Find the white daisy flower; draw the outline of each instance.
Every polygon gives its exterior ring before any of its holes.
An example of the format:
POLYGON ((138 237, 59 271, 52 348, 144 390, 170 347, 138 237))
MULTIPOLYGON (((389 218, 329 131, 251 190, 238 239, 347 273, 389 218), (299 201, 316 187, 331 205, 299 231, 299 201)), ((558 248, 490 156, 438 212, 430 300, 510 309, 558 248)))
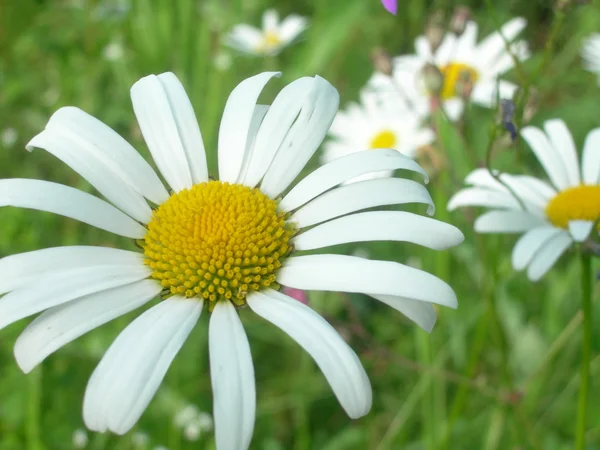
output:
POLYGON ((348 242, 387 240, 404 241, 441 250, 462 242, 462 232, 448 224, 403 211, 358 211, 379 206, 415 202, 433 205, 425 188, 417 182, 390 178, 337 187, 343 181, 372 171, 402 169, 425 174, 414 161, 391 149, 356 153, 322 166, 288 189, 324 139, 338 107, 338 92, 319 76, 301 78, 284 87, 270 106, 256 103, 264 87, 278 72, 265 72, 243 81, 233 90, 225 106, 218 137, 219 181, 209 179, 202 137, 191 104, 180 81, 171 73, 143 77, 130 89, 134 110, 146 143, 160 171, 170 188, 169 192, 149 164, 124 139, 100 121, 73 106, 59 109, 50 119, 45 129, 26 146, 47 149, 89 181, 108 201, 61 184, 31 179, 0 179, 0 205, 37 209, 70 217, 136 241, 142 252, 90 246, 56 247, 0 258, 0 329, 23 318, 42 312, 19 336, 14 350, 18 366, 26 373, 59 348, 87 332, 160 296, 162 300, 135 319, 114 341, 91 376, 84 396, 83 419, 89 429, 124 434, 134 426, 155 394, 168 369, 204 309, 209 313, 209 352, 216 440, 218 449, 246 449, 250 445, 255 419, 256 394, 253 364, 247 338, 237 312, 244 305, 291 336, 315 359, 345 411, 353 418, 364 416, 371 407, 371 386, 358 357, 330 325, 312 309, 276 290, 282 285, 302 289, 365 293, 399 310, 428 331, 435 323, 434 303, 456 308, 457 298, 449 285, 431 274, 394 262, 326 254, 297 255, 301 252, 348 242))
POLYGON ((232 30, 225 39, 225 44, 237 50, 251 55, 260 56, 270 56, 277 55, 282 49, 295 41, 298 37, 308 26, 308 22, 306 18, 293 14, 288 16, 280 22, 278 14, 275 10, 269 9, 263 14, 262 25, 262 30, 245 24, 241 24, 234 26, 232 30))
POLYGON ((125 51, 122 42, 119 40, 114 40, 105 46, 102 51, 102 55, 104 59, 108 61, 113 62, 120 60, 124 57, 125 51))
MULTIPOLYGON (((438 48, 433 51, 426 36, 419 36, 415 41, 416 54, 394 57, 394 72, 393 77, 402 79, 408 75, 414 78, 416 84, 420 86, 417 92, 424 98, 420 104, 430 104, 427 100, 430 95, 427 91, 422 75, 422 70, 427 63, 432 64, 439 68, 443 78, 443 83, 440 94, 444 109, 452 120, 456 120, 462 114, 464 107, 464 99, 458 95, 459 83, 466 82, 472 83, 471 100, 484 107, 494 107, 499 87, 499 98, 512 98, 517 86, 511 83, 497 78, 515 66, 513 56, 520 60, 525 60, 530 56, 526 43, 522 41, 513 42, 515 38, 527 24, 523 18, 515 18, 504 25, 499 32, 494 32, 478 44, 478 25, 472 21, 468 22, 464 32, 459 36, 453 33, 447 33, 438 48), (504 39, 511 44, 509 53, 504 39)), ((370 85, 377 89, 390 90, 391 78, 378 72, 370 81, 370 85)))
POLYGON ((475 231, 482 233, 524 233, 513 249, 512 262, 515 270, 527 269, 528 279, 535 281, 541 278, 573 243, 586 240, 598 225, 600 218, 600 127, 593 130, 586 136, 580 170, 575 145, 568 129, 562 120, 554 119, 544 123, 544 131, 535 127, 525 127, 521 133, 550 178, 552 185, 531 176, 502 174, 500 183, 485 169, 478 169, 467 176, 466 182, 474 186, 460 191, 450 199, 448 206, 450 210, 465 206, 481 206, 494 208, 474 221, 475 231), (522 205, 514 198, 513 193, 520 199, 522 205))
POLYGON ((89 439, 86 431, 80 428, 79 428, 75 430, 74 431, 72 435, 72 444, 75 449, 82 449, 86 448, 89 442, 89 439))
POLYGON ((590 36, 584 40, 581 52, 581 55, 583 59, 583 65, 585 69, 591 72, 596 74, 598 77, 598 82, 600 85, 600 33, 595 33, 590 36))
MULTIPOLYGON (((339 111, 335 118, 330 131, 331 140, 326 142, 321 158, 323 162, 329 162, 343 156, 368 149, 392 148, 409 157, 414 157, 419 147, 431 143, 435 138, 435 133, 430 128, 423 126, 421 117, 411 110, 405 99, 397 94, 383 95, 364 90, 360 92, 361 104, 350 103, 344 111, 339 111)), ((383 171, 364 175, 352 181, 356 181, 389 176, 393 171, 383 171)))

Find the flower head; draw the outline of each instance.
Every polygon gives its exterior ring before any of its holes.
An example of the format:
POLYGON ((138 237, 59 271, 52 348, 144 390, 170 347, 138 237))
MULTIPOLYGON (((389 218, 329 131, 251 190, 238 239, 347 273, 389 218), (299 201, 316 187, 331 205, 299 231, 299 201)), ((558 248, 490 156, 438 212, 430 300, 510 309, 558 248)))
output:
MULTIPOLYGON (((148 163, 124 139, 100 121, 74 107, 60 108, 26 148, 45 148, 87 179, 108 201, 60 184, 38 180, 16 179, 0 180, 0 205, 23 207, 53 212, 135 240, 142 252, 90 246, 56 247, 0 258, 0 329, 22 318, 42 312, 22 333, 15 344, 15 358, 23 371, 29 372, 46 357, 75 338, 158 297, 160 301, 133 320, 112 343, 91 376, 84 396, 83 417, 88 429, 125 434, 135 425, 158 389, 170 365, 204 311, 209 318, 209 354, 216 440, 218 449, 247 449, 250 444, 254 426, 256 399, 253 364, 249 344, 238 314, 253 311, 288 334, 310 353, 326 377, 343 408, 352 419, 365 415, 371 407, 371 385, 357 355, 327 322, 312 309, 280 292, 279 287, 364 293, 400 311, 428 331, 435 323, 434 303, 456 307, 456 295, 445 282, 421 270, 394 262, 322 253, 317 250, 342 243, 385 240, 404 241, 440 250, 460 243, 464 237, 456 227, 414 213, 377 210, 379 206, 408 203, 433 204, 425 188, 417 182, 391 178, 335 187, 348 180, 375 171, 403 169, 426 175, 414 161, 396 151, 384 149, 354 153, 321 166, 293 186, 293 182, 321 144, 338 109, 338 92, 319 76, 301 78, 284 87, 270 106, 256 103, 263 89, 279 72, 265 72, 243 81, 233 90, 225 106, 218 137, 218 179, 209 179, 202 136, 191 104, 180 81, 171 73, 144 77, 131 88, 133 107, 147 146, 169 190, 148 163), (318 251, 308 256, 297 252, 318 251)), ((196 436, 200 425, 198 421, 189 436, 196 436)))
POLYGON ((583 47, 582 45, 581 55, 583 59, 583 65, 585 69, 597 75, 598 77, 598 82, 600 85, 600 33, 594 33, 583 41, 583 47))
POLYGON ((278 14, 275 10, 266 10, 263 16, 262 25, 262 29, 258 29, 248 25, 240 24, 235 26, 226 38, 225 42, 228 46, 247 54, 258 56, 272 56, 278 54, 282 49, 295 41, 298 37, 308 26, 308 22, 306 18, 296 15, 291 15, 287 17, 280 22, 278 14))
MULTIPOLYGON (((421 86, 420 95, 426 97, 439 94, 429 92, 423 78, 423 67, 429 64, 435 65, 442 74, 443 83, 439 93, 443 106, 450 118, 456 119, 463 113, 465 98, 469 98, 474 102, 485 107, 491 107, 495 104, 497 96, 511 99, 517 87, 511 83, 497 78, 514 66, 514 59, 523 60, 530 56, 527 46, 524 41, 512 42, 527 23, 521 18, 515 18, 507 23, 499 30, 478 43, 478 24, 469 20, 460 36, 451 32, 447 33, 438 48, 432 48, 430 41, 424 36, 419 36, 415 41, 416 54, 396 57, 394 61, 394 78, 410 76, 421 86), (505 41, 509 43, 508 49, 505 41)), ((368 83, 377 90, 389 89, 393 79, 376 74, 368 83)))
POLYGON ((485 169, 474 170, 465 181, 474 186, 460 191, 449 201, 448 209, 466 206, 482 206, 494 209, 482 215, 475 221, 475 231, 482 233, 524 233, 515 246, 512 255, 513 266, 517 270, 527 269, 527 276, 534 281, 540 279, 574 242, 583 242, 593 233, 599 232, 600 210, 600 128, 592 130, 586 138, 580 167, 574 142, 570 133, 563 121, 556 119, 545 122, 543 130, 531 126, 523 129, 520 134, 529 145, 548 175, 551 184, 530 176, 502 174, 499 182, 485 169))

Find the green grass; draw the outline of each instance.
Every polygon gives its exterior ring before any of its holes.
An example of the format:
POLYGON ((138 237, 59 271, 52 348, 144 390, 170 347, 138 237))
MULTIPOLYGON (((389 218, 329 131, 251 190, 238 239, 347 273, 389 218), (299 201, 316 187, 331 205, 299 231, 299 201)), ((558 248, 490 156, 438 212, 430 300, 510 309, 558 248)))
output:
MULTIPOLYGON (((565 256, 543 280, 533 284, 509 265, 514 236, 476 236, 472 230, 473 211, 445 212, 445 204, 472 166, 466 155, 465 141, 482 165, 497 113, 472 106, 464 136, 440 118, 438 149, 448 158, 450 176, 434 178, 429 186, 437 205, 436 217, 454 223, 465 232, 466 241, 456 249, 439 253, 400 243, 376 243, 364 247, 373 258, 419 262, 422 267, 448 281, 459 295, 458 310, 441 309, 435 330, 428 336, 399 314, 365 296, 311 293, 311 305, 331 321, 358 352, 370 376, 374 394, 372 413, 357 421, 348 420, 316 366, 290 338, 250 313, 241 315, 251 343, 257 381, 258 409, 252 448, 269 450, 440 449, 573 449, 582 329, 578 259, 574 252, 565 256)), ((369 58, 371 48, 382 45, 394 55, 412 51, 412 41, 423 29, 428 14, 438 7, 450 12, 457 2, 401 0, 397 18, 385 12, 378 0, 135 0, 126 16, 98 18, 99 1, 20 0, 0 3, 0 128, 16 128, 19 140, 12 148, 0 148, 0 177, 42 178, 93 191, 70 169, 40 149, 30 154, 22 149, 59 106, 76 105, 111 125, 148 157, 131 108, 128 88, 143 75, 171 70, 181 78, 195 106, 214 174, 217 128, 228 93, 240 80, 268 68, 283 69, 283 76, 268 93, 299 76, 319 74, 338 87, 343 104, 354 99, 373 71, 369 58), (214 59, 223 49, 219 40, 235 22, 258 23, 265 7, 276 7, 281 14, 297 13, 311 17, 311 27, 297 46, 286 49, 277 60, 250 59, 233 53, 233 68, 222 72, 215 69, 214 59), (108 62, 102 56, 103 48, 114 39, 122 41, 126 52, 122 60, 108 62)), ((61 349, 30 375, 23 375, 15 364, 11 348, 28 319, 0 331, 0 450, 69 449, 73 430, 83 427, 80 405, 88 378, 108 345, 135 315, 136 311, 94 331, 61 349)), ((594 76, 581 69, 578 53, 582 37, 600 29, 600 5, 596 2, 557 13, 549 0, 495 2, 493 12, 486 1, 463 1, 472 8, 484 36, 508 18, 522 14, 530 23, 524 34, 535 55, 523 65, 523 81, 513 71, 508 78, 531 83, 538 93, 538 107, 531 124, 555 117, 564 118, 580 147, 587 131, 600 125, 600 91, 594 76)), ((212 410, 207 343, 207 314, 203 316, 171 368, 159 392, 134 430, 124 437, 90 434, 89 449, 133 450, 132 435, 141 431, 149 436, 148 448, 163 444, 171 450, 215 448, 211 433, 194 442, 187 442, 172 422, 177 411, 190 402, 207 412, 212 410)), ((68 219, 34 211, 0 208, 0 256, 51 246, 85 244, 133 248, 131 242, 68 219)), ((600 449, 600 350, 598 290, 596 286, 587 449, 600 449)), ((507 148, 493 164, 501 169, 543 175, 523 142, 507 148)), ((352 253, 358 246, 341 246, 333 251, 352 253)))

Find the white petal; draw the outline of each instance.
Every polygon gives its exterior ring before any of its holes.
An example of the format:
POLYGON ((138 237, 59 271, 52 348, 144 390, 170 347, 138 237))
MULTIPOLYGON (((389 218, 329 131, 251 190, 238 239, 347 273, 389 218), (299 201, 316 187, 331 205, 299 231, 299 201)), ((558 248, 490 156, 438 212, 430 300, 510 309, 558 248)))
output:
POLYGON ((573 220, 568 223, 570 233, 572 237, 575 242, 582 242, 586 240, 592 231, 594 225, 594 221, 578 220, 573 220))
POLYGON ((312 89, 304 102, 298 117, 289 130, 265 175, 260 190, 272 198, 276 198, 288 187, 301 171, 323 141, 332 123, 339 106, 339 95, 336 89, 328 82, 319 76, 315 76, 312 89))
POLYGON ((291 337, 306 351, 310 354, 323 373, 343 408, 350 417, 354 419, 364 416, 369 412, 372 402, 372 394, 369 379, 358 357, 332 326, 322 317, 309 307, 279 292, 269 289, 263 292, 256 292, 248 296, 248 304, 252 310, 279 328, 291 337))
POLYGON ((600 128, 596 128, 588 133, 584 144, 582 160, 582 176, 584 184, 600 184, 600 128))
POLYGON ((354 214, 338 218, 324 223, 299 234, 292 240, 295 250, 303 251, 351 242, 392 241, 410 242, 433 249, 442 250, 455 246, 464 240, 463 234, 454 226, 437 220, 408 212, 400 211, 374 211, 354 214))
POLYGON ((0 259, 0 294, 32 284, 41 278, 54 273, 58 273, 80 268, 114 265, 114 266, 143 264, 143 257, 140 253, 106 247, 86 246, 67 246, 63 247, 48 248, 19 254, 10 255, 0 259))
POLYGON ((304 290, 318 290, 390 295, 398 296, 440 304, 446 306, 455 307, 457 303, 456 295, 448 284, 427 272, 394 262, 363 259, 359 257, 340 255, 309 255, 289 258, 280 270, 276 280, 283 285, 304 290))
POLYGON ((186 112, 176 114, 174 109, 180 107, 170 102, 175 99, 169 97, 160 79, 155 75, 149 75, 142 78, 133 85, 130 91, 131 98, 135 114, 143 136, 157 166, 171 188, 176 192, 192 186, 192 177, 181 137, 179 133, 177 117, 181 120, 186 112))
POLYGON ((570 186, 567 174, 561 158, 548 138, 539 128, 529 126, 521 129, 521 135, 529 145, 532 150, 543 167, 554 185, 560 190, 566 189, 570 186))
POLYGON ((244 155, 247 145, 248 136, 258 98, 266 84, 274 77, 280 77, 281 72, 264 72, 242 81, 231 93, 227 101, 223 114, 219 131, 218 144, 218 156, 219 180, 229 182, 236 182, 240 173, 244 159, 244 155))
POLYGON ((455 121, 459 119, 462 115, 464 110, 465 103, 463 99, 456 97, 443 101, 443 107, 446 114, 451 121, 455 121))
POLYGON ((124 434, 134 426, 155 394, 171 363, 199 318, 202 308, 202 301, 174 297, 161 302, 135 319, 113 342, 92 374, 85 392, 83 411, 84 422, 90 430, 102 432, 109 430, 120 435, 124 434))
POLYGON ((481 65, 485 67, 491 66, 497 59, 499 55, 506 49, 506 45, 504 39, 509 43, 514 40, 517 35, 524 29, 527 24, 525 19, 518 17, 508 22, 501 27, 499 32, 494 32, 480 42, 477 48, 477 61, 480 61, 481 65))
POLYGON ((446 33, 439 46, 435 52, 434 56, 435 62, 439 67, 444 66, 450 62, 453 58, 456 47, 456 43, 457 39, 455 34, 451 33, 446 33))
POLYGON ((252 55, 258 55, 259 53, 257 49, 262 41, 263 37, 262 31, 244 24, 240 24, 233 27, 232 31, 224 38, 224 44, 242 52, 252 55))
POLYGON ((263 18, 263 30, 268 31, 273 31, 277 30, 279 22, 279 16, 276 10, 272 9, 264 11, 263 18))
POLYGON ((67 302, 89 294, 132 283, 149 277, 152 271, 141 262, 136 264, 100 266, 81 268, 50 274, 37 280, 31 284, 8 293, 0 299, 0 329, 21 319, 44 310, 67 302))
POLYGON ((169 196, 161 181, 152 168, 136 150, 118 134, 109 127, 94 117, 75 107, 63 107, 53 114, 45 128, 62 135, 67 135, 79 142, 80 146, 116 173, 139 193, 156 204, 160 204, 167 200, 169 196))
POLYGON ((557 154, 561 157, 563 167, 571 186, 576 186, 580 184, 580 175, 576 148, 571 133, 563 121, 559 119, 545 121, 544 128, 546 133, 557 154))
POLYGON ((495 210, 486 213, 477 218, 474 224, 475 231, 479 233, 520 233, 536 227, 547 225, 547 222, 542 218, 525 211, 508 211, 495 210))
POLYGON ((515 246, 512 253, 512 264, 515 270, 519 271, 524 269, 531 261, 536 253, 552 238, 561 232, 561 230, 557 228, 548 225, 547 226, 535 228, 528 231, 520 237, 515 246))
POLYGON ((408 318, 416 323, 421 328, 429 333, 432 331, 437 319, 437 314, 432 304, 428 302, 396 296, 384 295, 379 295, 369 294, 374 298, 401 312, 403 314, 408 318))
POLYGON ((474 206, 496 208, 519 209, 521 208, 517 200, 507 193, 478 188, 466 188, 468 189, 463 189, 457 193, 449 200, 447 208, 451 211, 459 207, 474 206))
POLYGON ((503 80, 487 79, 489 80, 483 80, 477 83, 474 88, 471 97, 472 101, 482 106, 489 108, 495 108, 497 98, 504 99, 512 99, 517 88, 517 85, 503 80))
POLYGON ((428 214, 434 214, 434 204, 426 188, 420 184, 410 180, 394 178, 380 178, 353 183, 328 191, 310 202, 298 210, 290 217, 289 221, 297 223, 300 229, 305 227, 356 211, 373 207, 388 205, 412 203, 423 203, 428 205, 428 214))
POLYGON ((151 209, 141 195, 136 191, 108 166, 103 163, 101 159, 97 158, 93 146, 87 145, 85 141, 74 139, 68 134, 49 130, 45 130, 33 138, 27 145, 27 149, 31 151, 35 147, 43 148, 64 162, 84 178, 113 204, 129 216, 142 223, 148 223, 152 215, 151 209))
POLYGON ((532 281, 537 281, 550 270, 550 269, 565 251, 569 248, 573 241, 569 233, 567 231, 554 235, 550 240, 546 241, 544 246, 536 253, 529 266, 527 272, 528 278, 532 281))
POLYGON ((284 19, 280 25, 279 30, 279 35, 281 40, 287 44, 295 40, 308 26, 308 20, 304 17, 297 16, 292 14, 284 19))
POLYGON ((178 131, 179 136, 187 161, 192 178, 192 183, 195 184, 208 181, 208 172, 204 145, 201 133, 192 104, 182 84, 176 76, 171 72, 167 72, 157 76, 161 83, 169 102, 173 119, 178 131))
POLYGON ((28 179, 5 179, 0 181, 0 207, 7 206, 35 209, 69 217, 99 228, 116 234, 135 239, 144 238, 147 229, 105 201, 79 190, 59 184, 45 181, 28 179))
POLYGON ((416 38, 414 43, 416 54, 422 58, 427 61, 432 61, 433 57, 431 50, 431 46, 428 39, 424 36, 420 36, 416 38))
POLYGON ((253 152, 249 160, 248 168, 242 181, 247 186, 254 187, 258 184, 266 172, 290 128, 296 119, 309 92, 313 83, 313 79, 309 77, 304 77, 294 81, 283 88, 277 96, 266 114, 257 134, 253 152))
POLYGON ((246 142, 246 148, 244 152, 244 158, 240 172, 236 183, 243 184, 242 180, 244 179, 249 168, 249 164, 252 159, 255 152, 255 143, 257 135, 265 116, 269 110, 269 106, 258 104, 255 107, 248 132, 248 138, 246 142))
POLYGON ((249 447, 252 437, 255 419, 256 399, 254 372, 250 349, 247 338, 235 307, 228 301, 222 301, 217 303, 212 313, 209 324, 209 344, 211 380, 213 393, 213 414, 215 421, 215 432, 217 447, 221 449, 228 449, 245 450, 249 447))
POLYGON ((385 170, 403 169, 421 173, 428 183, 428 178, 423 169, 413 160, 396 151, 389 149, 379 149, 377 150, 361 151, 337 159, 318 168, 304 178, 280 201, 280 208, 284 211, 290 211, 295 209, 333 187, 343 182, 367 173, 385 170))
POLYGON ((463 61, 473 57, 476 50, 476 46, 478 34, 478 26, 476 22, 472 21, 468 21, 463 32, 457 41, 456 48, 454 49, 455 59, 458 61, 463 61))
POLYGON ((159 294, 162 288, 156 280, 143 280, 134 283, 87 295, 65 304, 48 309, 27 326, 15 343, 14 352, 18 365, 27 374, 47 357, 63 346, 90 331, 112 320, 141 306, 159 294))

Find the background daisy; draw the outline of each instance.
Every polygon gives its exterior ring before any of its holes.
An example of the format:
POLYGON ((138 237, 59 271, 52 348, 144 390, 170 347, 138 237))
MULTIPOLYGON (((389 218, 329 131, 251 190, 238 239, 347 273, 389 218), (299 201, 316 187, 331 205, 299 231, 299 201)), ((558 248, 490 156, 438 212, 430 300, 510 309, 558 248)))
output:
POLYGON ((581 51, 581 55, 583 60, 583 67, 587 70, 597 75, 598 77, 598 82, 600 85, 600 33, 595 33, 584 39, 581 51))

